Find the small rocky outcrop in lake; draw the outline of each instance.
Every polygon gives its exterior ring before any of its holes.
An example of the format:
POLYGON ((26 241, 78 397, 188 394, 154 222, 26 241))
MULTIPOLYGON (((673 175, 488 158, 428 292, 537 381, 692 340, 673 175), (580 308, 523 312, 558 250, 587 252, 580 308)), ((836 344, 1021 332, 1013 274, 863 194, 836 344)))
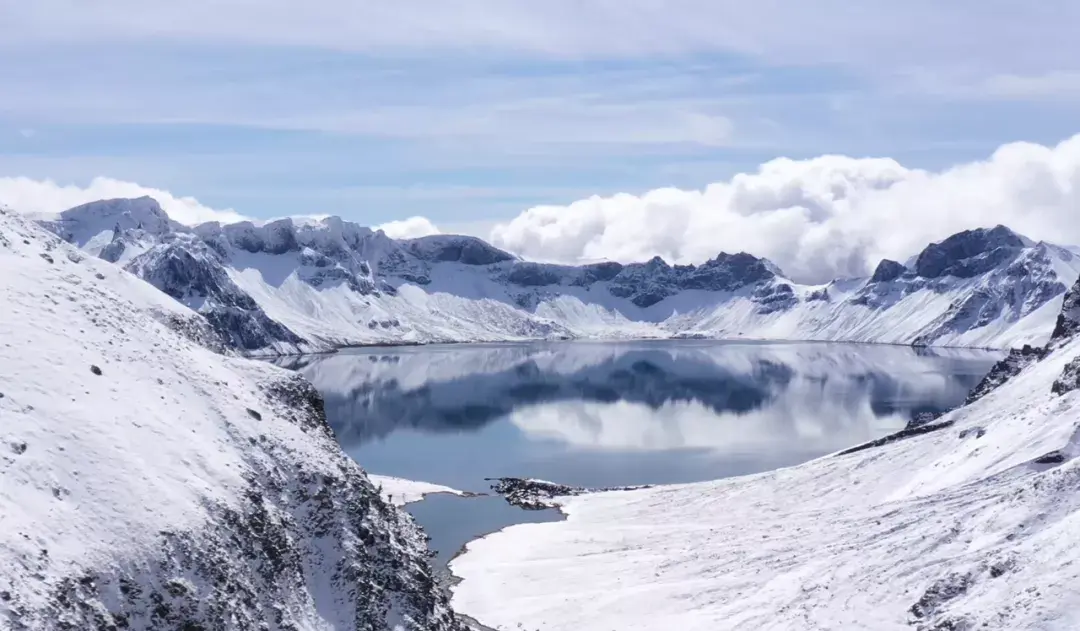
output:
POLYGON ((488 479, 495 482, 490 488, 496 493, 503 496, 509 504, 528 510, 539 510, 556 507, 555 498, 582 495, 581 494, 611 491, 627 491, 648 488, 650 486, 634 486, 595 488, 576 487, 540 480, 508 477, 488 479))

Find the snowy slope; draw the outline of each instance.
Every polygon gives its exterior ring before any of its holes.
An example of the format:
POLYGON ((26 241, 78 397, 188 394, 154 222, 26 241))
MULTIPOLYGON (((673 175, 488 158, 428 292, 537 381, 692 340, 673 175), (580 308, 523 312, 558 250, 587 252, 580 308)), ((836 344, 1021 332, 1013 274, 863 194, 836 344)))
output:
POLYGON ((371 483, 380 489, 387 502, 400 506, 419 501, 429 494, 446 494, 461 495, 463 492, 441 485, 404 479, 391 476, 375 475, 368 475, 371 483))
POLYGON ((44 226, 90 253, 115 262, 205 315, 230 346, 251 354, 276 354, 369 344, 583 338, 609 339, 691 337, 879 342, 1005 348, 1048 340, 1066 287, 1080 271, 1080 258, 1069 249, 1028 240, 1002 227, 967 231, 928 247, 905 264, 884 260, 871 278, 839 280, 818 287, 795 284, 770 262, 745 253, 721 254, 701 265, 673 266, 658 258, 640 264, 599 263, 575 267, 525 262, 474 237, 440 235, 401 241, 332 216, 321 221, 222 224, 210 223, 190 228, 172 222, 151 198, 94 202, 71 210, 44 226))
POLYGON ((212 352, 221 346, 207 322, 165 294, 111 264, 86 255, 12 213, 0 210, 0 433, 0 628, 16 630, 71 629, 246 629, 265 631, 351 629, 458 629, 444 596, 434 589, 422 534, 405 514, 382 500, 363 472, 339 450, 326 422, 320 398, 308 382, 275 367, 212 352))
MULTIPOLYGON (((453 605, 495 629, 581 630, 587 629, 715 631, 728 629, 1019 630, 1070 630, 1080 628, 1080 552, 1075 545, 1080 535, 1080 358, 1076 311, 1066 308, 1062 330, 1043 358, 969 405, 938 419, 938 430, 760 475, 705 483, 561 498, 567 522, 519 525, 469 544, 467 552, 453 561, 450 569, 465 580, 455 588, 453 605)), ((1080 301, 1080 282, 1067 302, 1080 301)))

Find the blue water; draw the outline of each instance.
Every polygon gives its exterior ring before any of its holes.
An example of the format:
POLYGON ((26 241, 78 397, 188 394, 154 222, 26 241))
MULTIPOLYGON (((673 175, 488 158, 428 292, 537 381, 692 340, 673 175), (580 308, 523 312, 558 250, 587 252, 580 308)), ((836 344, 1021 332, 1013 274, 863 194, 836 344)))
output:
MULTIPOLYGON (((944 411, 958 405, 1001 355, 993 352, 844 344, 665 341, 626 343, 550 343, 441 346, 349 351, 330 356, 289 360, 289 366, 302 372, 324 394, 328 418, 345 450, 370 472, 442 484, 466 491, 488 492, 487 477, 530 477, 587 487, 690 482, 754 473, 796 464, 899 430, 918 412, 944 411)), ((558 519, 554 511, 528 512, 509 507, 499 497, 469 498, 435 496, 409 506, 444 562, 471 539, 515 523, 558 519)))

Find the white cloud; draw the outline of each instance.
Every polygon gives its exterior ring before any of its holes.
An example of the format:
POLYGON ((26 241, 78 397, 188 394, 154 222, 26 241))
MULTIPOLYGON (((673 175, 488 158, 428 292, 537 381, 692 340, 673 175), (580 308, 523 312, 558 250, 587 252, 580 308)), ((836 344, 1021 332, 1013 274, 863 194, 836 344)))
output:
POLYGON ((869 273, 882 258, 904 259, 929 243, 965 229, 1004 224, 1032 238, 1067 244, 1080 244, 1080 134, 1052 148, 1026 142, 1003 145, 988 159, 934 172, 906 168, 894 160, 823 156, 807 160, 776 159, 761 165, 756 173, 744 173, 700 190, 658 189, 640 195, 620 194, 607 198, 593 197, 562 206, 536 206, 492 230, 492 243, 528 258, 566 262, 602 259, 639 262, 658 254, 669 261, 699 263, 721 252, 745 251, 772 259, 796 280, 817 281, 869 273))
POLYGON ((0 203, 22 213, 35 216, 51 215, 84 203, 105 199, 147 196, 154 197, 173 220, 190 225, 208 221, 218 221, 227 224, 247 219, 232 209, 219 210, 208 207, 192 197, 177 197, 167 191, 104 177, 96 177, 86 186, 59 184, 50 180, 36 180, 24 177, 0 177, 0 203))
POLYGON ((375 226, 375 229, 382 229, 390 238, 401 239, 416 238, 440 233, 438 227, 425 217, 415 216, 402 220, 396 220, 375 226))

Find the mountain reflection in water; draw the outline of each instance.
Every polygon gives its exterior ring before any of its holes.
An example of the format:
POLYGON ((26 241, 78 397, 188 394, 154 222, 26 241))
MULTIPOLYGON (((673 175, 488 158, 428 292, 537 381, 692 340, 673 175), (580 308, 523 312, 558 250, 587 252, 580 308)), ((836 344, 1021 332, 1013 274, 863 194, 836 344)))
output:
POLYGON ((484 490, 483 478, 504 475, 546 478, 569 484, 595 486, 693 481, 755 472, 793 464, 884 435, 899 428, 917 413, 944 411, 959 404, 1001 354, 991 352, 841 344, 659 341, 627 343, 546 343, 413 347, 342 352, 336 355, 282 360, 281 364, 305 374, 325 396, 328 419, 345 449, 370 471, 445 484, 468 490, 484 490))

